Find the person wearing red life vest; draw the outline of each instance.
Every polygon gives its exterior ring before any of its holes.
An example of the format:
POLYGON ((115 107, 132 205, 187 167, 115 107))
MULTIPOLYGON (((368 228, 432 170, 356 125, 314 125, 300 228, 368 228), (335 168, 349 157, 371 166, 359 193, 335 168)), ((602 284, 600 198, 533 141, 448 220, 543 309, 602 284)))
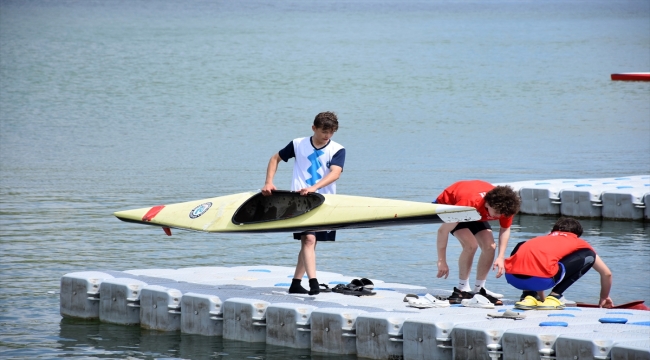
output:
POLYGON ((592 268, 600 274, 600 282, 601 286, 599 302, 600 307, 610 308, 614 306, 610 293, 612 282, 612 273, 590 244, 584 240, 579 238, 583 232, 583 228, 577 220, 567 217, 561 217, 554 225, 550 234, 534 238, 516 245, 512 252, 510 257, 505 260, 506 280, 513 286, 523 291, 520 302, 515 303, 516 308, 527 310, 546 310, 563 309, 564 305, 560 300, 566 290, 592 268), (544 290, 552 289, 550 294, 544 298, 544 290))

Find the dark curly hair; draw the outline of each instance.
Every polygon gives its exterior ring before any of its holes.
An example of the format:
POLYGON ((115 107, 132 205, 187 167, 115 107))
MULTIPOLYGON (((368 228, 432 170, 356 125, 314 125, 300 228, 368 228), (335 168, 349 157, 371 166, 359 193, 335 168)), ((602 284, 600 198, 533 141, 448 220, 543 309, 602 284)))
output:
POLYGON ((574 233, 579 237, 583 234, 583 229, 580 223, 576 219, 568 217, 560 217, 556 222, 552 228, 552 232, 559 231, 574 233))
POLYGON ((507 217, 515 215, 519 210, 521 201, 519 197, 512 187, 508 186, 496 186, 486 194, 484 198, 486 203, 496 210, 500 214, 507 217))
POLYGON ((317 128, 325 130, 331 130, 335 133, 339 128, 338 119, 336 114, 328 111, 329 112, 322 112, 315 116, 313 125, 317 128))

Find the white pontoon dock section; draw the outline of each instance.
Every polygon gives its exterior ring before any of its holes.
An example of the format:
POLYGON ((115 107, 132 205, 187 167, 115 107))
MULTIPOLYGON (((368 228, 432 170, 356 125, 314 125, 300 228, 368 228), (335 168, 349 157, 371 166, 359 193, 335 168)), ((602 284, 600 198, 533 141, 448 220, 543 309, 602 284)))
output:
POLYGON ((558 179, 525 181, 494 184, 498 185, 510 185, 519 194, 522 201, 520 213, 524 214, 547 215, 559 215, 581 217, 634 220, 650 220, 650 175, 637 175, 616 178, 558 179))
POLYGON ((114 277, 108 274, 101 272, 88 271, 86 272, 79 272, 67 274, 61 279, 60 291, 61 297, 61 315, 77 318, 86 319, 95 319, 99 318, 99 288, 101 283, 114 277))
MULTIPOLYGON (((586 324, 573 326, 545 326, 523 327, 516 327, 506 330, 502 336, 502 340, 503 360, 511 360, 541 358, 545 356, 552 359, 556 356, 555 345, 558 338, 564 334, 583 333, 602 331, 602 325, 586 324)), ((632 330, 637 334, 645 334, 650 342, 650 327, 642 327, 638 325, 616 324, 608 324, 606 334, 610 334, 613 332, 626 332, 632 330)), ((620 349, 622 355, 626 351, 631 354, 634 349, 627 349, 624 342, 620 349)), ((621 359, 635 359, 643 357, 618 357, 621 359)), ((645 347, 646 357, 650 355, 648 351, 650 344, 645 347)), ((613 353, 609 355, 611 359, 618 359, 613 353)), ((635 335, 629 339, 636 338, 635 335)))
MULTIPOLYGON (((455 305, 447 308, 415 309, 403 301, 406 294, 427 294, 448 295, 450 291, 403 284, 387 283, 373 279, 375 295, 360 297, 335 293, 322 293, 316 296, 287 294, 294 268, 274 266, 240 266, 172 269, 149 269, 121 271, 91 271, 66 274, 61 278, 60 309, 62 316, 89 319, 162 331, 213 336, 253 343, 264 343, 291 348, 308 349, 315 353, 354 354, 361 358, 384 359, 511 359, 534 358, 557 359, 563 358, 650 359, 650 311, 600 309, 568 307, 564 310, 550 311, 527 311, 525 319, 491 318, 486 314, 501 314, 507 309, 512 309, 513 300, 504 299, 505 305, 490 309, 472 308, 455 305)), ((357 277, 319 271, 319 279, 331 287, 341 283, 346 284, 357 277)))
MULTIPOLYGON (((612 348, 616 345, 625 342, 647 340, 650 336, 650 332, 641 333, 637 332, 611 332, 607 333, 599 331, 581 333, 566 333, 559 336, 556 341, 556 353, 557 359, 577 359, 584 358, 584 354, 593 354, 593 359, 618 359, 610 356, 612 348)), ((626 356, 619 359, 639 359, 636 357, 630 357, 626 356)), ((647 355, 641 358, 647 358, 647 355)))
POLYGON ((346 355, 351 354, 357 354, 356 335, 356 320, 360 315, 368 313, 367 311, 351 308, 341 307, 335 308, 319 308, 311 313, 311 351, 318 352, 346 355))
POLYGON ((164 331, 176 331, 181 329, 181 300, 183 295, 179 290, 158 285, 147 285, 142 288, 140 295, 140 326, 144 328, 154 329, 164 331))
POLYGON ((188 292, 182 295, 181 306, 181 332, 189 334, 197 334, 209 336, 223 336, 222 300, 217 296, 203 293, 188 292))
POLYGON ((99 311, 99 317, 103 322, 125 325, 136 325, 140 324, 141 311, 140 310, 140 296, 141 290, 148 284, 140 280, 131 278, 120 277, 116 278, 107 279, 100 284, 99 311))
POLYGON ((641 340, 633 340, 617 342, 611 349, 610 356, 611 359, 648 359, 648 348, 650 348, 650 337, 645 338, 647 339, 641 340))

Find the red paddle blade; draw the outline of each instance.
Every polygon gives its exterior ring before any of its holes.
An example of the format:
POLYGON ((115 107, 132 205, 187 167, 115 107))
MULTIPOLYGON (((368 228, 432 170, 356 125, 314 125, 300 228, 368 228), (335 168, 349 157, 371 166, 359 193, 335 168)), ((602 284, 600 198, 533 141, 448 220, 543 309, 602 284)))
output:
POLYGON ((171 229, 168 227, 163 227, 163 229, 166 235, 167 234, 168 236, 172 236, 171 229))

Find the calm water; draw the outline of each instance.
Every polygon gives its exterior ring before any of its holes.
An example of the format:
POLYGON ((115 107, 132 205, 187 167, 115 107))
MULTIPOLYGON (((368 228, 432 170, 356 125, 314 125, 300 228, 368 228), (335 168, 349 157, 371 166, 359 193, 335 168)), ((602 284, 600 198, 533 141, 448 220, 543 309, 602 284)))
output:
MULTIPOLYGON (((287 234, 215 235, 178 231, 169 239, 160 230, 120 222, 110 215, 117 210, 198 199, 260 189, 268 158, 295 137, 309 135, 314 114, 328 109, 338 112, 341 126, 334 138, 348 148, 346 167, 339 184, 339 193, 431 202, 445 186, 459 179, 479 178, 495 182, 558 178, 609 177, 650 173, 650 82, 610 82, 610 73, 650 71, 650 3, 646 1, 250 1, 0 1, 0 325, 0 357, 9 358, 302 358, 322 358, 306 352, 197 336, 159 333, 121 326, 62 320, 58 311, 59 279, 65 273, 82 270, 252 265, 294 266, 299 247, 287 234)), ((456 284, 455 274, 446 280, 435 279, 435 235, 438 225, 342 231, 336 243, 319 245, 318 264, 320 270, 448 289, 456 284)), ((613 301, 650 300, 650 240, 648 223, 585 220, 586 236, 614 272, 613 301)), ((548 231, 555 217, 517 216, 510 245, 548 231)), ((572 300, 595 302, 598 296, 598 276, 591 272, 565 294, 572 300)), ((488 287, 514 298, 519 294, 501 279, 489 278, 488 287)), ((278 187, 288 188, 292 166, 283 163, 275 179, 278 187)), ((449 258, 457 257, 461 247, 451 238, 449 258)))

